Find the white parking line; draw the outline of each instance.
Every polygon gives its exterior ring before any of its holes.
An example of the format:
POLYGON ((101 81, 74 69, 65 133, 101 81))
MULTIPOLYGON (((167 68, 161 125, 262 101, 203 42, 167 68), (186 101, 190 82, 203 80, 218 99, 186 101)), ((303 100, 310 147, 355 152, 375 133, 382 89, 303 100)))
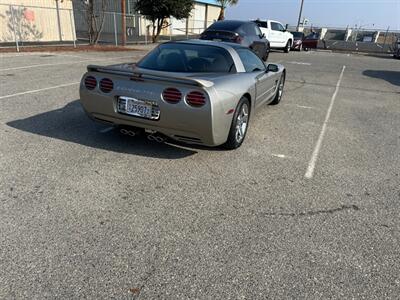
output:
POLYGON ((322 143, 326 130, 327 126, 334 103, 339 90, 339 89, 343 76, 346 66, 343 66, 338 82, 337 82, 335 91, 331 99, 331 100, 321 131, 314 150, 310 159, 307 170, 305 174, 305 178, 311 179, 313 176, 314 171, 316 162, 321 148, 322 143))
POLYGON ((124 58, 129 58, 131 59, 135 56, 123 56, 121 57, 105 58, 93 59, 89 59, 85 60, 68 62, 55 63, 51 63, 32 65, 28 66, 16 67, 10 68, 0 69, 0 73, 2 71, 7 71, 25 69, 34 68, 38 67, 51 66, 64 65, 71 64, 75 64, 91 62, 96 61, 101 61, 118 60, 124 58))
POLYGON ((72 83, 64 84, 50 87, 39 89, 22 92, 14 94, 7 95, 1 96, 0 95, 0 99, 4 99, 13 97, 28 94, 35 93, 48 90, 64 87, 75 85, 81 83, 79 82, 74 82, 72 83))
POLYGON ((28 56, 34 56, 49 55, 53 53, 47 52, 32 52, 30 53, 19 53, 3 54, 5 53, 0 54, 0 58, 4 58, 28 56))

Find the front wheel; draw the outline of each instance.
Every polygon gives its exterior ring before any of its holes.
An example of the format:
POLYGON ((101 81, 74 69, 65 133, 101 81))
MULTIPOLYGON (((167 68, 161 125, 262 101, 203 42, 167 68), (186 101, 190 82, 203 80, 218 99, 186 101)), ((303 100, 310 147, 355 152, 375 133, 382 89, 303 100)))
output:
POLYGON ((276 105, 280 103, 283 93, 285 82, 285 72, 283 72, 279 81, 276 93, 274 99, 270 104, 271 105, 276 105))
POLYGON ((244 97, 242 97, 239 102, 235 111, 230 129, 226 143, 222 146, 226 149, 232 150, 240 147, 244 140, 247 132, 249 122, 250 108, 250 103, 248 99, 244 97))
POLYGON ((291 49, 291 44, 292 46, 291 40, 288 40, 288 41, 284 50, 285 53, 289 53, 291 49))

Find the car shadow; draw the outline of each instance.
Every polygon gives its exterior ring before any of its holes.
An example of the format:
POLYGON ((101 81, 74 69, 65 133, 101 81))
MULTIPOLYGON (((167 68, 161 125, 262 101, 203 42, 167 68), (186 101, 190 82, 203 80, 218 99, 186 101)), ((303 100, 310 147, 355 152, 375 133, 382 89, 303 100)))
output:
POLYGON ((6 124, 10 127, 31 133, 83 145, 88 147, 115 152, 165 159, 178 159, 190 156, 198 152, 175 145, 160 143, 150 141, 143 135, 132 138, 121 134, 115 130, 108 130, 109 126, 97 123, 89 119, 84 112, 79 100, 76 100, 67 104, 63 108, 46 112, 23 119, 11 121, 6 124))
POLYGON ((394 85, 400 86, 400 72, 398 71, 375 70, 374 70, 365 70, 364 72, 363 70, 363 75, 366 76, 385 80, 394 85))

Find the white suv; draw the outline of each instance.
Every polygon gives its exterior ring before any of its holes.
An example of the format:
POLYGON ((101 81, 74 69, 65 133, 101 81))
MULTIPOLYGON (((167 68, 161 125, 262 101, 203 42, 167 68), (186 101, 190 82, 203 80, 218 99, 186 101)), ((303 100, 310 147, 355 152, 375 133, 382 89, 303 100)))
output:
POLYGON ((292 34, 288 31, 286 29, 280 22, 272 20, 256 20, 252 22, 254 22, 258 25, 265 37, 269 42, 271 48, 280 49, 284 50, 286 53, 290 52, 291 46, 292 48, 294 38, 292 34))

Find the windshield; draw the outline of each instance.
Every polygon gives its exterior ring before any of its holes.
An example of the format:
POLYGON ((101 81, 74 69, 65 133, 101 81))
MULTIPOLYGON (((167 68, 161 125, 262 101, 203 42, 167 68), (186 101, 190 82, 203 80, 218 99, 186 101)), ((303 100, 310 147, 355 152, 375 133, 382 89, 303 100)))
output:
POLYGON ((159 71, 176 72, 201 73, 208 73, 212 72, 223 73, 235 72, 233 60, 229 52, 222 48, 214 46, 180 43, 165 43, 156 48, 140 61, 137 66, 141 68, 155 70, 159 71))

